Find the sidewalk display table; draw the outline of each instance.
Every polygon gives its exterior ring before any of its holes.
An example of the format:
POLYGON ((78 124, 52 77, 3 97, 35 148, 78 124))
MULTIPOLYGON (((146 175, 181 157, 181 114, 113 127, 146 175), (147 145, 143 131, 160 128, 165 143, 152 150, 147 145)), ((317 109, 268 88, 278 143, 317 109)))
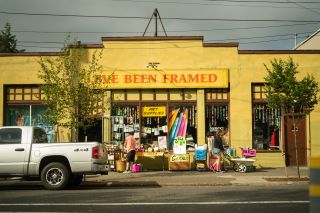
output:
POLYGON ((171 154, 169 155, 168 166, 169 170, 191 170, 190 155, 188 154, 171 154))
POLYGON ((165 168, 165 161, 164 152, 136 152, 136 154, 135 163, 142 164, 142 169, 145 170, 164 170, 165 168))

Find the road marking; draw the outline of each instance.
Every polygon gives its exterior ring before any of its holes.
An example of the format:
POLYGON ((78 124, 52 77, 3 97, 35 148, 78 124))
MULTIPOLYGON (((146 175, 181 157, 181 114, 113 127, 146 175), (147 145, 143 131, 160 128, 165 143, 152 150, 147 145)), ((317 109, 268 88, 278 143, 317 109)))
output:
POLYGON ((298 201, 233 201, 227 202, 229 201, 221 202, 159 202, 149 203, 145 202, 139 203, 12 203, 0 204, 0 206, 125 206, 133 206, 164 205, 224 205, 235 204, 239 205, 244 204, 293 204, 299 204, 310 203, 310 201, 304 200, 306 201, 300 200, 302 201, 296 200, 298 201))

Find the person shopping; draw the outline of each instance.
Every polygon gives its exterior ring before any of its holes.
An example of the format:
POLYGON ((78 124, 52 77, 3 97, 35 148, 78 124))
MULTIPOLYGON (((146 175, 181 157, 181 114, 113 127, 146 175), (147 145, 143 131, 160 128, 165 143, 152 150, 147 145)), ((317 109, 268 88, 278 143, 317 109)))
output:
POLYGON ((222 140, 223 132, 221 129, 218 129, 218 130, 215 137, 214 138, 213 155, 214 155, 218 158, 213 166, 213 171, 216 172, 222 172, 221 169, 221 159, 224 149, 222 140))
POLYGON ((124 146, 124 150, 127 154, 126 159, 126 171, 123 172, 125 173, 130 173, 135 159, 135 151, 136 141, 134 137, 132 132, 131 131, 125 139, 124 146))

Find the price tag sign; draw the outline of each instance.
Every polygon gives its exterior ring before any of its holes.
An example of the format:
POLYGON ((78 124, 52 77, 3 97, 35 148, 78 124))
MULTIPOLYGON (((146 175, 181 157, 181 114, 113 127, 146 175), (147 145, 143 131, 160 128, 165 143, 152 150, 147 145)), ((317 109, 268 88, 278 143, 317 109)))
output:
POLYGON ((174 154, 186 154, 186 138, 184 137, 177 137, 174 139, 173 150, 174 154))

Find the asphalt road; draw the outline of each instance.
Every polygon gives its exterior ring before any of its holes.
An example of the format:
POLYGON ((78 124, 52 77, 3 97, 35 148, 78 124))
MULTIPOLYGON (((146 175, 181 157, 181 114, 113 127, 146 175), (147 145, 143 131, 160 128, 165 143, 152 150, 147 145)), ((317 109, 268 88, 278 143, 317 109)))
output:
POLYGON ((266 186, 187 186, 149 187, 142 186, 138 187, 109 187, 105 185, 82 185, 78 188, 72 190, 54 191, 45 190, 38 182, 7 182, 9 183, 0 182, 0 212, 106 212, 110 213, 114 212, 139 213, 143 212, 154 213, 167 212, 165 213, 176 212, 190 213, 193 212, 223 212, 221 213, 240 212, 251 213, 255 212, 264 213, 268 212, 277 213, 296 213, 309 212, 308 184, 290 184, 266 186))

